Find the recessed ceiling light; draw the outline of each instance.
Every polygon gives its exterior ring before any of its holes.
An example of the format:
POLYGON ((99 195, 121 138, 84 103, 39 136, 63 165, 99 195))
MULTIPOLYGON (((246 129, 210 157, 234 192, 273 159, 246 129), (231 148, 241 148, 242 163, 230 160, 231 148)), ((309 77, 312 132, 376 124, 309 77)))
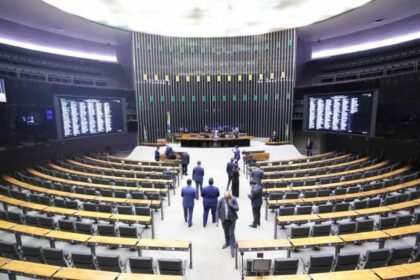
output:
POLYGON ((161 0, 149 1, 117 0, 73 0, 69 1, 57 0, 42 0, 64 11, 100 23, 115 27, 125 27, 130 30, 135 31, 169 36, 190 37, 224 37, 254 35, 304 26, 341 14, 365 4, 373 0, 266 0, 262 1, 248 0, 161 0), (247 24, 249 22, 257 23, 251 26, 247 24))
POLYGON ((380 23, 386 20, 385 18, 381 18, 374 20, 373 23, 380 23))

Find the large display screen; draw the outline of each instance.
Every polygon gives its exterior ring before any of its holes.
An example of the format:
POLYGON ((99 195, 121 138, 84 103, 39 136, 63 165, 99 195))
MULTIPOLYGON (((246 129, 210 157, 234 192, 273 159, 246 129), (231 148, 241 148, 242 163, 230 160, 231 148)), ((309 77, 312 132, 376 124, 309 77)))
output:
POLYGON ((376 114, 376 95, 374 91, 366 91, 366 92, 327 94, 321 95, 305 95, 305 126, 307 131, 316 131, 333 132, 367 135, 374 135, 375 120, 376 114))
POLYGON ((125 102, 124 98, 96 97, 56 96, 56 104, 59 108, 60 115, 59 128, 59 138, 69 138, 83 136, 117 133, 125 132, 124 110, 125 102))
POLYGON ((0 79, 0 102, 3 102, 1 103, 7 102, 6 93, 5 87, 5 83, 3 79, 0 79))

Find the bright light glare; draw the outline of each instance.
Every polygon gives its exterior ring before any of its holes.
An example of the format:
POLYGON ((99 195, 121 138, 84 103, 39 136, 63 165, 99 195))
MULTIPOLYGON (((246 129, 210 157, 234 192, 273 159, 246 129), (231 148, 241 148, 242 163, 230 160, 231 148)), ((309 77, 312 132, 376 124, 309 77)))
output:
POLYGON ((44 46, 26 42, 18 41, 12 39, 4 38, 0 38, 0 43, 13 46, 32 50, 37 51, 50 53, 54 54, 80 58, 96 60, 110 62, 117 62, 117 57, 115 56, 84 52, 79 51, 56 48, 48 46, 44 46))
POLYGON ((406 42, 420 38, 420 31, 418 32, 412 33, 400 36, 390 38, 378 41, 368 42, 361 44, 332 49, 317 51, 311 54, 312 59, 316 59, 346 54, 351 53, 368 50, 383 47, 393 45, 401 43, 406 42))
POLYGON ((372 0, 253 0, 155 0, 151 1, 137 0, 42 0, 64 11, 97 22, 111 26, 136 31, 169 36, 188 37, 223 37, 253 35, 260 34, 308 25, 343 13, 367 3, 372 0))

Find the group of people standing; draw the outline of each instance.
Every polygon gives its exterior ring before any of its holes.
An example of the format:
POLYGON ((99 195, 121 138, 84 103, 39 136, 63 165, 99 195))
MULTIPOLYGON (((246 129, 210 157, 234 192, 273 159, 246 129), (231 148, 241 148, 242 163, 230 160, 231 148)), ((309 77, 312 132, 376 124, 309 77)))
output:
MULTIPOLYGON (((222 249, 230 247, 232 257, 234 256, 236 244, 235 232, 236 224, 238 217, 239 205, 237 199, 239 195, 239 167, 238 163, 241 157, 239 148, 235 147, 233 151, 233 156, 228 163, 226 167, 226 171, 228 175, 228 181, 226 190, 221 198, 219 188, 214 185, 214 178, 209 178, 207 186, 203 187, 204 173, 204 169, 201 165, 201 161, 198 161, 192 172, 192 179, 187 179, 187 185, 181 189, 181 197, 183 198, 184 220, 190 228, 193 224, 192 219, 195 205, 195 201, 202 197, 203 201, 203 227, 207 226, 210 213, 212 223, 219 227, 219 221, 223 229, 225 239, 225 243, 222 247, 222 249), (228 190, 232 185, 232 193, 228 190), (195 183, 195 189, 192 185, 193 180, 195 183)), ((258 168, 254 168, 251 172, 251 189, 248 196, 251 201, 253 220, 249 227, 257 228, 261 223, 260 215, 262 203, 262 190, 261 181, 263 174, 262 170, 258 168)))

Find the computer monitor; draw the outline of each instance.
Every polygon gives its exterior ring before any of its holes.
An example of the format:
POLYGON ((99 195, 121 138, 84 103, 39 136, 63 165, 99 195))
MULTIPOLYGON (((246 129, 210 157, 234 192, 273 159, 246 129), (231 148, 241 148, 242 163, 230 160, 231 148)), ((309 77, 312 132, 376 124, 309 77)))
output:
POLYGON ((252 264, 251 271, 257 273, 269 273, 271 269, 271 259, 254 259, 252 262, 252 264))

